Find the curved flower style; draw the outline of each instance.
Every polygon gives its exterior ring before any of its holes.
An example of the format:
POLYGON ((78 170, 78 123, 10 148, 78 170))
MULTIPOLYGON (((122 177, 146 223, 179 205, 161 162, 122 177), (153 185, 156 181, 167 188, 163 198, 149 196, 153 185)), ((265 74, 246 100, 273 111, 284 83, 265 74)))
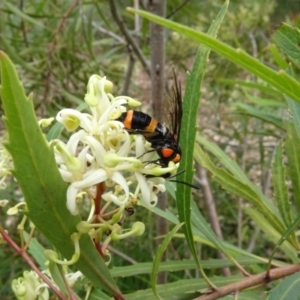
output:
POLYGON ((105 182, 105 186, 110 189, 101 196, 105 201, 112 202, 119 206, 126 205, 130 199, 139 199, 151 207, 157 203, 157 193, 165 191, 164 178, 158 176, 168 173, 174 173, 178 166, 171 162, 167 169, 155 164, 144 163, 150 161, 153 153, 147 152, 150 148, 150 144, 146 142, 141 135, 129 136, 122 123, 116 120, 126 109, 124 105, 136 106, 138 102, 128 97, 114 97, 109 93, 112 88, 112 83, 106 79, 94 74, 89 80, 85 100, 90 109, 91 113, 85 113, 72 109, 63 109, 57 115, 56 119, 70 132, 80 129, 73 133, 66 144, 58 140, 53 140, 56 161, 63 179, 70 184, 67 191, 67 207, 73 215, 78 214, 76 198, 79 193, 85 192, 93 196, 93 187, 100 183, 105 182), (133 152, 137 156, 132 156, 133 152))

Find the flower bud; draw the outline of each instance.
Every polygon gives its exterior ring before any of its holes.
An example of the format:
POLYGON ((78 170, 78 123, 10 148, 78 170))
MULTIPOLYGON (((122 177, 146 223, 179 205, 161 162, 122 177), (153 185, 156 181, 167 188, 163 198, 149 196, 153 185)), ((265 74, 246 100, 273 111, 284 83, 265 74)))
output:
POLYGON ((111 81, 107 80, 106 80, 104 84, 104 90, 106 93, 110 93, 112 91, 113 87, 113 83, 111 81))
POLYGON ((134 223, 132 227, 132 231, 135 236, 140 236, 144 233, 145 229, 145 224, 141 222, 138 221, 134 223))
POLYGON ((105 155, 103 159, 103 162, 106 167, 108 167, 112 168, 116 167, 119 163, 121 161, 119 156, 117 154, 113 153, 108 153, 110 154, 105 155))
POLYGON ((79 233, 88 233, 91 229, 91 224, 85 221, 83 221, 79 222, 76 226, 76 230, 77 229, 79 233))
POLYGON ((141 102, 137 101, 137 100, 127 97, 126 97, 128 101, 128 105, 132 107, 137 107, 141 105, 141 102))
POLYGON ((54 118, 52 116, 51 118, 43 119, 39 120, 38 122, 39 126, 43 127, 44 128, 48 127, 53 122, 54 118))
POLYGON ((5 199, 4 200, 0 200, 0 207, 5 207, 8 203, 9 201, 5 199))

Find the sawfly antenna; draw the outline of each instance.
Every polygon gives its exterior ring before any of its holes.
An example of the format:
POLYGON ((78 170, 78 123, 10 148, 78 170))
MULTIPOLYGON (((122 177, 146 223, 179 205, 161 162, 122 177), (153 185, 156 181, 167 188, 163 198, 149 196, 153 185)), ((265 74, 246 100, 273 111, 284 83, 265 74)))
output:
POLYGON ((175 174, 168 178, 171 179, 171 180, 168 181, 173 182, 183 184, 192 188, 196 189, 200 189, 200 187, 194 185, 184 181, 177 180, 173 180, 172 178, 177 177, 177 175, 179 175, 185 172, 185 170, 183 170, 175 174))

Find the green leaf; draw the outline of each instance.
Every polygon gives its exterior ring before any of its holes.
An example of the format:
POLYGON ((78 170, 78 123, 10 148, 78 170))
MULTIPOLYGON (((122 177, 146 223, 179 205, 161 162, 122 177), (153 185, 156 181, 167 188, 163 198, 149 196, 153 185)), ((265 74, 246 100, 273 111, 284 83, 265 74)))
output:
MULTIPOLYGON (((198 242, 209 246, 218 249, 215 244, 208 239, 203 231, 203 224, 205 221, 200 217, 198 216, 200 215, 199 210, 192 211, 193 223, 194 225, 193 230, 195 242, 198 242)), ((242 256, 248 257, 250 259, 257 259, 257 263, 259 263, 258 261, 262 262, 263 263, 267 263, 267 259, 257 256, 244 250, 229 243, 228 242, 219 240, 219 244, 223 244, 221 246, 227 250, 223 253, 229 254, 235 257, 242 256)), ((235 261, 231 261, 235 266, 237 261, 239 264, 243 264, 239 259, 235 259, 235 261)), ((276 262, 277 266, 283 264, 280 262, 276 262)), ((205 230, 206 232, 206 228, 204 226, 205 230)))
POLYGON ((64 96, 71 104, 74 104, 78 106, 76 109, 79 111, 81 111, 87 108, 89 108, 88 107, 87 103, 83 101, 83 100, 71 94, 63 88, 62 84, 60 87, 59 85, 59 90, 60 94, 64 96))
POLYGON ((258 83, 251 82, 238 80, 234 80, 225 78, 222 78, 217 81, 219 82, 227 84, 236 85, 243 87, 248 88, 252 90, 254 89, 258 90, 267 94, 273 94, 282 97, 282 94, 277 90, 271 87, 258 83))
POLYGON ((63 292, 66 296, 68 293, 67 288, 64 280, 62 276, 62 274, 59 269, 59 266, 55 263, 51 261, 50 260, 48 267, 49 272, 50 270, 51 277, 55 283, 59 288, 59 290, 63 292))
POLYGON ((31 66, 31 64, 23 60, 19 54, 16 50, 6 38, 4 35, 0 35, 1 47, 3 49, 4 49, 14 62, 19 65, 27 71, 32 72, 35 74, 39 74, 40 70, 35 68, 36 67, 31 66))
POLYGON ((268 300, 299 300, 300 290, 300 273, 298 272, 288 277, 287 277, 282 281, 274 288, 269 292, 268 300))
POLYGON ((291 61, 293 61, 300 69, 300 51, 299 47, 300 39, 300 33, 299 29, 296 28, 284 23, 283 23, 275 29, 273 34, 271 38, 272 40, 280 50, 288 56, 291 61))
MULTIPOLYGON (((157 290, 163 299, 174 299, 175 295, 177 300, 184 296, 189 298, 187 299, 193 299, 200 295, 200 291, 207 288, 207 282, 202 278, 197 278, 193 279, 189 278, 190 279, 179 280, 175 282, 159 285, 158 284, 157 290)), ((126 294, 125 296, 127 300, 153 300, 154 298, 152 289, 144 289, 146 290, 141 290, 130 294, 126 294)), ((216 277, 212 278, 212 282, 217 286, 221 286, 235 282, 244 278, 243 276, 231 276, 229 277, 216 277)))
MULTIPOLYGON (((240 181, 245 184, 252 189, 257 195, 274 214, 277 214, 277 211, 274 205, 269 201, 258 187, 253 183, 250 180, 240 167, 235 160, 231 159, 219 146, 211 142, 204 137, 197 134, 197 142, 204 146, 206 150, 207 150, 215 156, 216 156, 222 165, 234 176, 236 180, 240 181)), ((213 169, 215 168, 212 164, 207 161, 208 165, 213 169)))
POLYGON ((288 68, 288 64, 282 57, 279 52, 277 47, 273 44, 270 46, 270 50, 272 54, 274 60, 280 68, 284 70, 288 68))
POLYGON ((193 200, 192 205, 192 216, 193 224, 196 228, 200 229, 202 234, 212 243, 213 243, 216 248, 224 253, 228 254, 226 249, 223 245, 223 242, 217 237, 215 233, 211 228, 211 227, 204 218, 198 208, 195 202, 193 200))
POLYGON ((211 142, 206 138, 205 137, 198 134, 196 139, 197 143, 198 143, 204 146, 206 150, 213 154, 213 155, 217 157, 221 164, 227 169, 237 178, 241 181, 245 183, 250 183, 250 181, 246 175, 243 171, 239 166, 236 161, 231 159, 218 145, 212 142, 211 142))
MULTIPOLYGON (((12 63, 7 56, 1 50, 0 55, 2 87, 1 88, 1 96, 5 113, 4 121, 9 135, 9 141, 6 146, 12 156, 15 169, 13 173, 17 180, 21 188, 25 198, 28 210, 26 214, 39 230, 65 258, 70 259, 74 252, 74 245, 71 239, 71 234, 77 231, 75 226, 80 220, 79 216, 72 216, 66 207, 66 197, 67 185, 62 179, 55 162, 53 152, 46 141, 44 136, 40 129, 35 116, 32 102, 25 95, 22 85, 19 81, 16 71, 12 63)), ((85 233, 80 240, 80 250, 81 252, 79 260, 75 265, 84 275, 92 281, 95 286, 103 287, 114 295, 121 295, 112 278, 103 260, 95 248, 89 236, 85 233)))
POLYGON ((250 94, 246 93, 248 100, 255 104, 256 104, 261 107, 277 107, 281 108, 286 107, 286 103, 283 101, 271 99, 267 99, 253 96, 250 94))
MULTIPOLYGON (((223 169, 215 167, 208 156, 201 148, 199 145, 195 144, 195 157, 198 163, 207 169, 212 173, 213 179, 217 181, 225 190, 238 196, 252 203, 255 207, 261 211, 270 224, 280 233, 283 234, 286 229, 279 217, 276 209, 273 205, 263 194, 245 175, 237 177, 235 178, 236 174, 240 174, 241 171, 233 175, 223 169)), ((297 244, 293 239, 289 238, 289 240, 297 249, 297 244)), ((235 170, 235 168, 231 166, 231 170, 235 170)), ((232 164, 234 167, 235 165, 233 162, 232 164)), ((225 161, 227 162, 229 158, 225 161)), ((225 154, 222 156, 226 156, 225 154)))
MULTIPOLYGON (((296 102, 292 99, 286 95, 284 96, 287 102, 291 113, 293 118, 293 122, 297 131, 299 136, 300 136, 300 104, 296 102)), ((293 70, 290 65, 288 69, 287 68, 287 73, 289 74, 295 78, 296 76, 293 71, 293 70)))
MULTIPOLYGON (((47 269, 46 263, 47 261, 44 255, 45 248, 42 246, 36 238, 31 238, 28 248, 28 250, 31 255, 35 260, 43 271, 47 269)), ((27 243, 29 236, 30 235, 26 232, 24 232, 24 238, 27 243)))
POLYGON ((153 264, 151 275, 151 285, 153 292, 157 298, 161 299, 157 292, 157 289, 156 282, 159 270, 159 265, 163 255, 165 251, 173 237, 176 232, 182 227, 183 223, 177 225, 167 234, 157 250, 156 255, 154 259, 153 264))
POLYGON ((194 30, 190 28, 162 18, 144 11, 128 8, 127 10, 133 13, 136 13, 141 16, 165 27, 169 28, 190 38, 210 48, 217 53, 223 56, 234 63, 260 78, 283 93, 289 96, 296 101, 300 103, 300 83, 289 75, 282 71, 276 71, 263 64, 242 50, 240 49, 235 49, 226 44, 221 42, 207 34, 194 30))
POLYGON ((286 120, 285 125, 287 132, 287 137, 285 141, 285 147, 288 159, 288 167, 287 169, 289 177, 292 181, 293 193, 293 198, 298 209, 300 212, 300 150, 299 152, 300 146, 300 140, 299 135, 296 129, 294 124, 286 120))
POLYGON ((27 14, 20 10, 18 6, 12 4, 5 0, 3 0, 3 2, 6 6, 15 16, 19 16, 22 20, 34 25, 40 28, 46 29, 50 31, 49 29, 45 28, 45 27, 43 23, 44 22, 40 22, 36 21, 36 19, 29 16, 29 14, 27 14))
POLYGON ((280 129, 284 129, 283 128, 282 122, 280 118, 274 115, 274 113, 269 113, 265 112, 258 108, 242 103, 236 103, 233 105, 236 110, 235 112, 249 116, 259 119, 263 121, 274 125, 280 129))
MULTIPOLYGON (((286 170, 283 161, 283 155, 282 142, 280 142, 277 147, 274 155, 272 167, 272 179, 274 190, 274 194, 277 205, 283 221, 286 227, 290 226, 292 222, 291 211, 290 209, 291 205, 289 201, 288 192, 288 188, 286 182, 285 183, 286 177, 286 170)), ((296 240, 295 234, 293 237, 296 240)))
POLYGON ((88 300, 110 300, 113 299, 102 292, 102 291, 96 288, 93 288, 91 293, 88 298, 88 300))
MULTIPOLYGON (((202 84, 210 50, 206 47, 201 46, 197 53, 191 73, 187 78, 187 83, 183 103, 183 113, 182 126, 180 134, 181 139, 180 144, 182 148, 182 157, 179 172, 185 169, 185 171, 178 179, 187 182, 191 182, 193 177, 193 145, 195 141, 196 130, 196 126, 198 114, 199 101, 201 93, 201 86, 202 84)), ((177 205, 180 222, 184 222, 183 230, 184 230, 188 244, 191 250, 193 256, 199 267, 200 272, 205 276, 202 271, 199 263, 198 256, 193 239, 191 220, 191 196, 190 187, 182 184, 177 186, 177 205)), ((223 5, 218 15, 212 24, 208 32, 209 35, 216 36, 218 30, 226 12, 229 2, 230 1, 226 0, 223 5)))
POLYGON ((286 99, 289 107, 289 109, 292 115, 293 121, 294 124, 299 136, 300 136, 300 104, 294 101, 290 98, 285 96, 286 99))
POLYGON ((57 122, 57 123, 54 124, 49 131, 46 137, 49 142, 52 140, 56 139, 60 136, 63 129, 63 125, 62 124, 57 122))
MULTIPOLYGON (((209 241, 207 237, 203 233, 202 229, 203 225, 202 217, 199 217, 199 210, 194 202, 192 205, 192 215, 191 217, 193 226, 192 228, 195 242, 198 242, 207 245, 210 247, 218 248, 213 243, 209 241)), ((239 256, 243 256, 256 259, 261 262, 267 263, 267 259, 257 256, 231 244, 225 241, 220 241, 225 249, 227 249, 230 253, 236 257, 239 256)), ((164 211, 156 207, 153 207, 149 209, 154 213, 159 215, 171 222, 175 224, 179 224, 178 220, 174 214, 168 211, 164 211)), ((280 266, 284 265, 281 261, 274 262, 273 259, 273 264, 280 266)), ((184 235, 176 234, 176 237, 180 237, 183 239, 185 239, 184 235)), ((203 268, 207 267, 204 263, 203 268)), ((208 223, 205 220, 203 221, 208 223)))
MULTIPOLYGON (((153 268, 153 262, 147 262, 145 263, 137 263, 133 265, 129 266, 115 267, 111 269, 111 273, 113 277, 119 277, 126 278, 124 277, 134 276, 142 274, 149 274, 153 268)), ((161 262, 158 269, 160 273, 164 271, 168 272, 172 272, 189 270, 193 270, 198 268, 194 260, 187 260, 183 260, 161 262)), ((201 264, 204 269, 217 269, 234 266, 234 263, 228 259, 211 259, 207 260, 202 260, 201 264)), ((236 261, 240 264, 244 265, 261 264, 265 264, 268 262, 265 260, 263 261, 255 257, 251 257, 241 256, 236 258, 236 261)), ((177 239, 179 237, 176 235, 177 239)), ((178 235, 181 237, 182 235, 178 235)))
POLYGON ((217 249, 225 254, 234 265, 238 268, 243 271, 242 268, 237 261, 233 258, 232 254, 228 251, 224 245, 223 241, 222 241, 217 237, 215 233, 208 224, 198 209, 197 206, 193 200, 192 205, 192 218, 194 226, 200 230, 210 242, 212 242, 217 249))
MULTIPOLYGON (((290 225, 277 242, 269 258, 268 267, 267 265, 267 270, 269 270, 271 266, 271 263, 276 252, 279 247, 283 244, 290 235, 294 233, 300 222, 300 214, 298 214, 298 215, 294 221, 290 225)), ((299 262, 299 258, 297 255, 297 257, 292 260, 298 262, 299 262)), ((298 254, 299 252, 299 244, 297 248, 296 247, 298 254)))
MULTIPOLYGON (((264 216, 259 212, 255 209, 248 207, 244 207, 244 211, 253 219, 256 224, 262 231, 266 233, 266 237, 275 244, 280 240, 281 236, 270 223, 271 222, 267 221, 265 216, 264 216)), ((280 246, 280 248, 285 254, 288 257, 294 262, 299 262, 299 260, 297 256, 297 251, 293 245, 285 240, 280 246)))

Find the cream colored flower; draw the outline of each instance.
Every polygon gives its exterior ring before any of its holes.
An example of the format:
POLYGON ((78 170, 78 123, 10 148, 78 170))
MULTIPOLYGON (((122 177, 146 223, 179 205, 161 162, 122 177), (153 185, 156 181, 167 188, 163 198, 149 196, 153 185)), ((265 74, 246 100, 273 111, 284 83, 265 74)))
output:
POLYGON ((48 290, 43 282, 39 277, 34 271, 24 271, 23 273, 23 277, 19 277, 18 279, 14 279, 12 282, 12 289, 17 298, 17 299, 24 300, 45 300, 49 299, 49 294, 48 290))
POLYGON ((163 168, 159 165, 143 163, 151 160, 153 153, 147 153, 150 145, 141 135, 130 136, 121 122, 115 120, 126 110, 125 105, 129 102, 136 105, 136 101, 128 97, 113 97, 110 93, 113 84, 107 80, 97 75, 92 75, 89 81, 85 100, 90 109, 90 113, 84 113, 71 109, 63 109, 58 113, 56 118, 58 122, 62 123, 67 130, 73 133, 66 144, 57 140, 52 141, 55 151, 55 156, 61 175, 66 182, 70 183, 67 193, 67 207, 73 215, 78 214, 76 195, 84 191, 89 193, 95 185, 104 182, 109 189, 103 194, 102 198, 119 206, 126 204, 133 195, 148 205, 155 205, 157 201, 157 192, 165 190, 164 179, 155 177, 171 172, 176 172, 177 166, 172 162, 168 168, 163 168), (152 176, 156 178, 148 178, 152 176))

